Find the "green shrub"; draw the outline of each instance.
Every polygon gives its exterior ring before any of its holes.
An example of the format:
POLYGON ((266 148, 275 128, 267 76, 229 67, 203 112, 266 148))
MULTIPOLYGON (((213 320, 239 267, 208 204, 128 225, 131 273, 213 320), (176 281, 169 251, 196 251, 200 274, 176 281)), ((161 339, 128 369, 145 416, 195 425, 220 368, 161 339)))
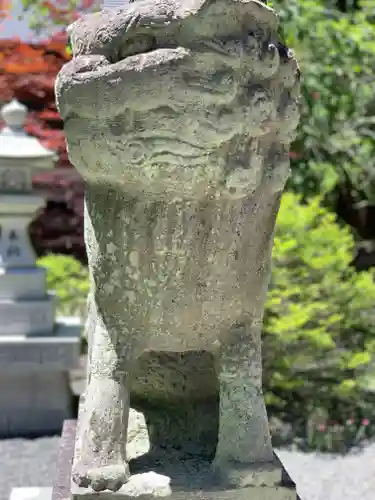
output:
POLYGON ((360 9, 345 14, 332 7, 333 3, 325 0, 275 0, 271 3, 280 15, 282 34, 287 43, 295 52, 301 67, 302 95, 301 118, 298 137, 292 146, 292 175, 288 185, 289 189, 307 196, 331 192, 338 182, 350 178, 358 201, 365 199, 375 204, 375 80, 373 76, 375 69, 375 29, 373 13, 373 1, 360 1, 360 9))
POLYGON ((47 269, 47 283, 48 289, 55 292, 58 299, 57 307, 58 309, 58 314, 85 317, 86 309, 86 302, 89 286, 88 269, 71 256, 61 255, 50 255, 38 259, 38 265, 47 269))
POLYGON ((357 273, 350 265, 354 244, 349 228, 337 225, 334 214, 323 208, 318 198, 314 198, 307 204, 301 204, 299 196, 287 192, 283 198, 278 218, 273 254, 273 270, 265 312, 263 346, 264 368, 264 385, 267 402, 272 413, 276 413, 287 421, 299 421, 303 427, 318 409, 326 413, 327 417, 339 421, 350 418, 368 416, 369 393, 364 389, 364 380, 371 375, 371 364, 375 350, 375 290, 374 275, 369 272, 357 273))

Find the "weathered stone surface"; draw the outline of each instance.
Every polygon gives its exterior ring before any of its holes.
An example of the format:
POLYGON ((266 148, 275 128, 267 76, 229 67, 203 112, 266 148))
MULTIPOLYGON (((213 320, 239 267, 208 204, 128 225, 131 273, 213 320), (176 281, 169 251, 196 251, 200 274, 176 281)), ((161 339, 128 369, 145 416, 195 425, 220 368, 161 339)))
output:
MULTIPOLYGON (((85 16, 71 26, 70 33, 74 57, 61 71, 56 82, 57 104, 64 121, 70 159, 86 180, 85 234, 92 285, 87 326, 89 357, 88 384, 78 424, 73 479, 82 488, 116 491, 130 479, 126 448, 130 393, 145 415, 149 430, 151 462, 157 464, 157 455, 172 463, 183 464, 192 457, 228 490, 228 486, 245 487, 257 462, 265 469, 274 460, 261 386, 261 329, 265 296, 269 279, 272 238, 281 195, 289 171, 288 148, 298 122, 299 72, 295 58, 278 38, 276 13, 257 0, 140 0, 118 10, 108 10, 85 16)), ((151 491, 146 487, 133 491, 131 496, 151 491)))
MULTIPOLYGON (((251 500, 301 500, 294 490, 295 485, 283 467, 281 473, 281 481, 275 486, 256 486, 242 489, 221 489, 212 485, 206 496, 207 485, 202 489, 197 490, 194 486, 199 482, 199 478, 193 478, 193 483, 189 483, 188 487, 183 492, 181 478, 179 483, 171 482, 170 478, 159 473, 152 473, 135 474, 132 478, 133 489, 128 485, 117 492, 104 491, 98 493, 88 489, 81 489, 73 485, 73 496, 70 482, 74 448, 75 428, 75 421, 65 421, 60 444, 57 472, 52 491, 52 500, 64 500, 71 496, 75 500, 83 497, 87 500, 91 498, 100 500, 117 498, 121 499, 132 498, 139 493, 144 498, 154 498, 162 495, 168 498, 184 499, 221 498, 245 498, 251 500), (173 489, 172 496, 168 493, 173 489), (147 496, 146 491, 152 494, 147 496)), ((128 454, 132 457, 132 443, 138 439, 140 433, 147 443, 147 438, 142 415, 130 409, 128 443, 128 454)), ((145 450, 138 443, 138 454, 142 454, 145 450)), ((275 469, 280 465, 275 455, 274 460, 275 469)), ((268 484, 272 484, 272 480, 268 480, 268 484)), ((188 478, 192 479, 191 473, 188 478)))
POLYGON ((227 499, 240 498, 252 500, 300 500, 295 491, 294 483, 275 455, 272 464, 267 464, 264 468, 253 466, 253 472, 252 485, 244 488, 233 488, 223 487, 217 482, 212 481, 208 465, 193 459, 181 464, 171 463, 166 462, 154 464, 152 470, 139 472, 140 466, 136 459, 141 456, 150 449, 145 422, 141 414, 131 409, 129 416, 129 427, 127 449, 133 474, 129 482, 117 492, 106 491, 96 492, 90 489, 80 488, 73 484, 72 491, 70 481, 73 455, 75 431, 74 421, 65 421, 60 446, 59 457, 56 476, 53 488, 52 500, 60 500, 65 499, 72 495, 73 500, 85 498, 86 500, 97 499, 101 500, 114 498, 123 500, 133 498, 142 494, 142 498, 157 498, 161 496, 171 499, 223 498, 227 499), (197 467, 201 473, 197 475, 197 467))

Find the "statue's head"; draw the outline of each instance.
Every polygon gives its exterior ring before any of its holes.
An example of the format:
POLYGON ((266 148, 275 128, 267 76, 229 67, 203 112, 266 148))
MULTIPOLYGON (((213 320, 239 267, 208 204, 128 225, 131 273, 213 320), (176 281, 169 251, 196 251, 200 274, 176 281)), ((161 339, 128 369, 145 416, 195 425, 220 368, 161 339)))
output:
POLYGON ((60 72, 56 84, 57 104, 65 123, 69 153, 73 162, 88 180, 101 180, 131 189, 159 193, 169 191, 199 197, 210 188, 223 189, 235 198, 247 195, 265 178, 273 180, 274 190, 282 189, 288 173, 288 149, 298 122, 299 74, 297 63, 289 50, 281 44, 277 34, 278 20, 275 12, 257 0, 142 0, 128 4, 124 9, 108 10, 82 17, 68 28, 74 57, 60 72))

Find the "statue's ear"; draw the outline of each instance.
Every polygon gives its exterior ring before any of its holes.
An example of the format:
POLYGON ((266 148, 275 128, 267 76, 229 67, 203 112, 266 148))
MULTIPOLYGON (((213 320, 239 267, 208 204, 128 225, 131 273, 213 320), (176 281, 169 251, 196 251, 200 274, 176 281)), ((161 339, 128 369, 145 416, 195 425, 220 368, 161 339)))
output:
POLYGON ((263 30, 274 32, 278 30, 278 17, 274 11, 265 4, 267 3, 257 0, 181 0, 177 11, 177 15, 188 22, 184 24, 191 24, 191 28, 205 36, 212 37, 223 35, 236 35, 241 29, 241 27, 248 27, 256 30, 257 26, 263 30))
POLYGON ((257 0, 212 0, 212 4, 216 4, 218 8, 222 9, 224 15, 236 18, 239 21, 245 18, 250 19, 260 24, 266 25, 268 29, 276 30, 278 26, 278 17, 273 9, 267 6, 267 1, 257 0))

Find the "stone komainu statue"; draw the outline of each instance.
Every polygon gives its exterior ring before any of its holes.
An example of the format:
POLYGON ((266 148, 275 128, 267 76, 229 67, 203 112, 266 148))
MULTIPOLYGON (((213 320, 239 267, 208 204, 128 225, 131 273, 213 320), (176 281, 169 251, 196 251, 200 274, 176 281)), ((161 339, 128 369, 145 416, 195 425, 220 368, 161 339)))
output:
POLYGON ((279 41, 277 15, 264 4, 254 0, 142 0, 116 10, 107 10, 82 17, 69 28, 74 59, 64 66, 56 81, 57 106, 64 121, 70 159, 86 180, 85 233, 91 281, 87 327, 89 339, 89 367, 87 388, 79 417, 73 479, 81 487, 116 490, 130 479, 126 446, 130 398, 149 409, 151 450, 180 449, 180 454, 206 456, 220 476, 245 485, 250 464, 274 460, 261 386, 261 331, 264 302, 268 284, 273 233, 281 195, 289 170, 288 150, 298 122, 299 70, 292 53, 279 41))

